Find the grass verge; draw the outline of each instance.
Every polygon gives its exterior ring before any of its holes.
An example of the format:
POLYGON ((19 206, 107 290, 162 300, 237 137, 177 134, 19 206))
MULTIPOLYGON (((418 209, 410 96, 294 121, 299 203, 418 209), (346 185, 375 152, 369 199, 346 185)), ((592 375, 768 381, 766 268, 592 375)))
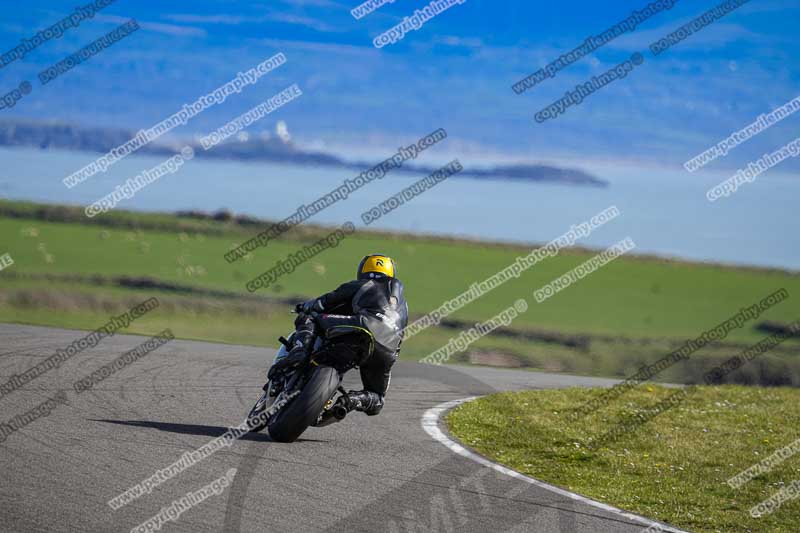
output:
POLYGON ((691 387, 681 401, 641 425, 593 449, 590 443, 611 429, 639 415, 652 415, 652 407, 677 391, 658 386, 640 386, 595 413, 573 422, 568 413, 600 392, 593 389, 544 390, 496 394, 460 406, 449 413, 445 419, 451 432, 464 444, 491 459, 530 476, 586 496, 687 530, 707 532, 797 532, 800 521, 800 499, 786 502, 774 513, 758 518, 750 516, 749 509, 800 478, 800 454, 793 456, 735 490, 725 481, 800 438, 800 390, 788 388, 756 388, 730 385, 715 387, 691 387))

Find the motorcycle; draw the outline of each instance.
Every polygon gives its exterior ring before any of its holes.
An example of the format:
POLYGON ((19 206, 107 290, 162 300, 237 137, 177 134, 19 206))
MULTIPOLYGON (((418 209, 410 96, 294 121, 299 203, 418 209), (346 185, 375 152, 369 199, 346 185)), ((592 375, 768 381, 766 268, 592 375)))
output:
MULTIPOLYGON (((365 339, 363 334, 349 332, 339 335, 316 336, 310 356, 300 365, 278 371, 263 387, 263 392, 249 413, 247 419, 250 432, 259 432, 266 428, 271 438, 279 442, 293 442, 310 426, 321 427, 343 420, 348 412, 347 406, 349 402, 348 394, 341 385, 344 374, 365 361, 372 351, 371 339, 365 339)), ((288 354, 294 344, 294 332, 288 338, 280 337, 281 346, 273 361, 273 365, 288 354)), ((303 314, 299 308, 294 312, 303 314)), ((313 312, 309 316, 317 315, 313 312)))

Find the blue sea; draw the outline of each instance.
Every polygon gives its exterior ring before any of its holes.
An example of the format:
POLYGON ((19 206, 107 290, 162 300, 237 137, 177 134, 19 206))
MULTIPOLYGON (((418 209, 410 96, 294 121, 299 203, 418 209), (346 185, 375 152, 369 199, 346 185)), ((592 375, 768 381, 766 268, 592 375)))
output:
MULTIPOLYGON (((800 271, 799 209, 800 180, 767 173, 732 196, 709 204, 704 191, 728 176, 700 177, 675 168, 675 173, 605 168, 591 172, 611 184, 605 188, 452 177, 370 225, 380 229, 526 243, 545 243, 613 204, 623 213, 578 244, 602 249, 630 235, 640 253, 730 264, 776 267, 800 271)), ((158 211, 229 209, 235 213, 280 220, 292 214, 299 205, 312 202, 358 172, 324 167, 193 159, 174 174, 164 176, 118 206, 127 210, 158 211)), ((0 197, 41 202, 87 205, 110 193, 117 184, 164 161, 165 157, 131 156, 70 190, 61 180, 99 156, 93 153, 22 148, 0 148, 0 197)), ((349 220, 362 228, 361 214, 422 177, 409 174, 392 174, 371 183, 308 220, 337 226, 349 220)))

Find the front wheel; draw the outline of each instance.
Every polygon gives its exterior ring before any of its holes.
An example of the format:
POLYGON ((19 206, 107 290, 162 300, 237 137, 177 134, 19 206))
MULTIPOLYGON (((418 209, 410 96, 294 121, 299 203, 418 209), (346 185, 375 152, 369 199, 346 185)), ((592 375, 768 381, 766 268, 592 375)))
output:
POLYGON ((272 439, 279 442, 293 442, 315 421, 322 412, 326 403, 334 396, 340 383, 339 372, 335 369, 326 365, 314 368, 311 376, 299 395, 277 413, 268 424, 268 430, 272 439))

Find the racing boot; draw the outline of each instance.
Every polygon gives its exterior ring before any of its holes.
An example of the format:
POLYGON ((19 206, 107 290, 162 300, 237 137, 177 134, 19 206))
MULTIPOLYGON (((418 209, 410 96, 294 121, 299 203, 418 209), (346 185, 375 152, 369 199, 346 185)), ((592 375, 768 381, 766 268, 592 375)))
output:
POLYGON ((384 405, 384 401, 383 396, 371 391, 363 390, 361 391, 349 391, 347 397, 347 410, 350 411, 354 410, 363 412, 370 416, 378 415, 384 405))

